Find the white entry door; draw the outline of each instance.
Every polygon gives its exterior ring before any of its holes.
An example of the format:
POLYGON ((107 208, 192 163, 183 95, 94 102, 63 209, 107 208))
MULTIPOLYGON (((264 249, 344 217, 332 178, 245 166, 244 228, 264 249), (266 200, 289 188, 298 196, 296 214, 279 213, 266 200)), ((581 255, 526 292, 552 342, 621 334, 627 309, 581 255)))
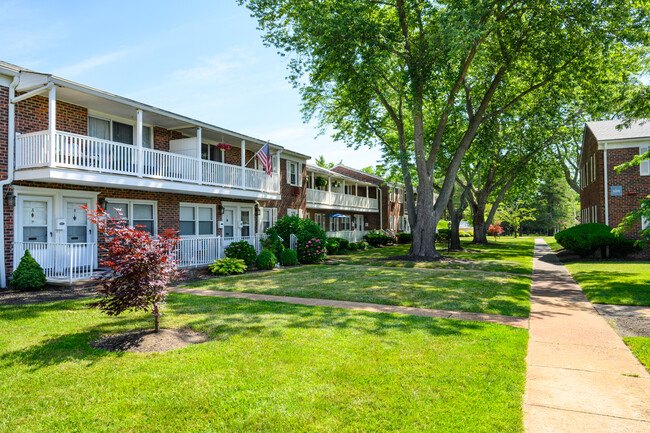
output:
POLYGON ((65 258, 67 266, 79 267, 80 266, 86 267, 93 264, 94 260, 94 248, 89 244, 94 242, 94 227, 91 226, 85 211, 80 206, 86 206, 91 207, 91 201, 87 199, 74 199, 64 198, 63 204, 65 215, 66 226, 63 232, 64 242, 71 245, 66 245, 66 251, 65 258))
POLYGON ((16 249, 16 266, 25 250, 29 250, 31 255, 46 271, 54 266, 53 256, 50 245, 53 241, 52 224, 52 198, 48 197, 26 196, 19 196, 17 221, 19 225, 16 231, 17 242, 16 249))
POLYGON ((252 237, 255 235, 254 224, 254 211, 253 207, 245 206, 225 206, 222 217, 223 227, 223 237, 252 237))
POLYGON ((355 215, 354 218, 354 229, 358 231, 363 231, 365 230, 364 223, 364 216, 362 215, 355 215))

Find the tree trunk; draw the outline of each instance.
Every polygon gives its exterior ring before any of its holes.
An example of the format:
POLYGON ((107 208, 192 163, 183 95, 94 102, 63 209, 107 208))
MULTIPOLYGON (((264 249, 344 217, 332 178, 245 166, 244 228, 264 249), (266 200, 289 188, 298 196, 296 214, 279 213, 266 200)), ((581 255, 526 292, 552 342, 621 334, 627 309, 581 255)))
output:
POLYGON ((461 219, 456 213, 450 213, 450 227, 451 231, 450 235, 451 241, 449 251, 457 251, 462 249, 460 242, 459 227, 461 219))
POLYGON ((473 239, 472 243, 485 245, 488 244, 487 235, 487 228, 485 222, 485 204, 480 202, 477 204, 472 204, 473 230, 474 228, 473 239))
POLYGON ((431 183, 427 182, 420 182, 418 186, 417 209, 416 227, 412 227, 412 243, 408 255, 414 257, 425 259, 434 259, 442 257, 436 250, 435 243, 435 228, 437 220, 434 213, 433 198, 433 187, 431 183))
POLYGON ((155 331, 156 333, 160 331, 160 315, 159 310, 157 305, 154 305, 152 313, 154 315, 155 325, 155 331))

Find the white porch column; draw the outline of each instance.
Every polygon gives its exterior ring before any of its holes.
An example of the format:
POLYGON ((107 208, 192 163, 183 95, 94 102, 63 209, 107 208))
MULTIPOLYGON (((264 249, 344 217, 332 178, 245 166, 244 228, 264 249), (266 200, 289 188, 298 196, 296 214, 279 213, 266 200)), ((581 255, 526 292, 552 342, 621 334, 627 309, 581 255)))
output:
POLYGON ((341 190, 342 194, 346 194, 345 182, 345 178, 344 180, 343 178, 341 186, 341 190))
MULTIPOLYGON (((197 166, 197 180, 200 185, 203 179, 202 176, 202 170, 203 166, 202 159, 202 130, 199 126, 196 131, 196 140, 197 142, 196 157, 198 161, 197 166)), ((210 157, 210 149, 208 149, 208 160, 210 157)))
POLYGON ((328 176, 328 192, 331 192, 331 178, 332 177, 328 176))
POLYGON ((138 160, 137 169, 137 173, 138 177, 143 177, 144 167, 143 137, 142 110, 138 109, 136 112, 136 140, 137 162, 138 160))
POLYGON ((358 196, 358 184, 359 183, 355 182, 355 196, 358 196))
POLYGON ((369 186, 367 185, 365 186, 366 190, 366 198, 369 198, 369 186))
POLYGON ((315 180, 315 175, 313 171, 311 174, 311 187, 312 189, 316 189, 315 180))
POLYGON ((281 191, 281 150, 276 151, 276 159, 277 175, 278 173, 277 180, 277 192, 280 193, 281 191))
POLYGON ((246 156, 246 144, 245 140, 242 140, 241 143, 241 184, 242 188, 245 188, 245 178, 246 156))
POLYGON ((52 85, 49 91, 48 122, 48 132, 50 148, 49 149, 49 166, 51 167, 55 166, 56 148, 55 143, 56 145, 56 86, 52 85))

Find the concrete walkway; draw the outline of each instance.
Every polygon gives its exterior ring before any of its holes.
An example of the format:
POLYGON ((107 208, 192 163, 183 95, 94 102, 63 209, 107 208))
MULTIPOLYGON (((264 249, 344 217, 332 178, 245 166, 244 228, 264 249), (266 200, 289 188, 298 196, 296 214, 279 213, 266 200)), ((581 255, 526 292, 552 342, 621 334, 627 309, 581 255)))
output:
POLYGON ((527 380, 524 404, 524 422, 527 433, 551 432, 578 433, 615 432, 650 433, 650 376, 621 339, 596 311, 565 268, 542 239, 536 239, 531 294, 530 336, 527 360, 527 380))
POLYGON ((168 289, 170 292, 203 296, 208 296, 245 299, 259 301, 278 302, 311 306, 320 306, 379 313, 391 313, 427 317, 453 319, 494 323, 523 328, 527 328, 529 319, 525 317, 518 317, 477 313, 451 311, 388 305, 346 301, 270 295, 200 289, 181 287, 173 287, 168 289))

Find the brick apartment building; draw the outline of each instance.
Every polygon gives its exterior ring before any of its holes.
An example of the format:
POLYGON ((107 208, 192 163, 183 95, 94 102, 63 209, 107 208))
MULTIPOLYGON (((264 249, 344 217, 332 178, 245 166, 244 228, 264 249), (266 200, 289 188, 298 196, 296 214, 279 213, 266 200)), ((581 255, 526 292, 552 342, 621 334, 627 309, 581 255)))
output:
POLYGON ((261 234, 281 216, 296 215, 313 218, 331 233, 357 240, 368 230, 386 228, 403 229, 402 195, 375 177, 362 178, 361 172, 342 167, 329 171, 307 165, 310 156, 270 143, 273 171, 268 176, 254 154, 266 143, 262 140, 63 79, 0 62, 0 183, 2 189, 0 234, 4 240, 3 256, 4 266, 0 266, 0 286, 5 288, 7 279, 27 248, 44 268, 50 281, 87 278, 97 266, 97 243, 101 241, 79 207, 85 205, 93 208, 98 204, 114 214, 119 208, 130 223, 142 226, 154 234, 169 228, 180 231, 179 262, 184 266, 206 265, 219 257, 229 242, 244 239, 259 247, 261 234), (317 177, 329 179, 324 187, 321 182, 317 177))
MULTIPOLYGON (((588 122, 584 131, 580 161, 580 175, 581 223, 602 223, 615 228, 627 213, 638 208, 640 199, 647 197, 650 193, 650 160, 645 160, 641 165, 624 170, 620 174, 616 172, 615 167, 630 160, 636 155, 647 152, 650 144, 650 123, 637 122, 628 128, 617 129, 620 120, 588 122)), ((646 228, 649 222, 644 220, 635 226, 632 232, 626 234, 628 238, 636 239, 641 228, 646 228)))

